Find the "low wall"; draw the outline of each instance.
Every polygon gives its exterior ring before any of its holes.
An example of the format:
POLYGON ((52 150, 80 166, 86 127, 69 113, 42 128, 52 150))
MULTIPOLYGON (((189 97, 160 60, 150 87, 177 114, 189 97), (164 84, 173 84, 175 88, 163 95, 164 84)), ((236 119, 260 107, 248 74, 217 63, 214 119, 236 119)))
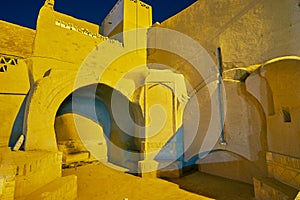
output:
POLYGON ((298 158, 288 156, 270 152, 267 152, 266 156, 268 169, 269 176, 270 176, 278 180, 299 190, 300 190, 300 159, 298 158))

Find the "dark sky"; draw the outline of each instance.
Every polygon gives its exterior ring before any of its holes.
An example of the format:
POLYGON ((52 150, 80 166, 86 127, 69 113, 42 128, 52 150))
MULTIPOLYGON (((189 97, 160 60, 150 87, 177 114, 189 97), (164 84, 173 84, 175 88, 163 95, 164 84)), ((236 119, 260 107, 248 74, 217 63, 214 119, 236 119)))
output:
MULTIPOLYGON (((118 0, 55 0, 55 10, 72 16, 81 19, 83 19, 96 24, 100 24, 104 18, 109 12, 110 10, 118 0)), ((35 25, 40 7, 44 4, 44 0, 1 0, 0 15, 0 20, 6 21, 21 25, 27 27, 35 29, 35 25)), ((157 21, 161 22, 182 10, 197 0, 144 0, 144 2, 152 6, 153 10, 153 23, 157 21)))

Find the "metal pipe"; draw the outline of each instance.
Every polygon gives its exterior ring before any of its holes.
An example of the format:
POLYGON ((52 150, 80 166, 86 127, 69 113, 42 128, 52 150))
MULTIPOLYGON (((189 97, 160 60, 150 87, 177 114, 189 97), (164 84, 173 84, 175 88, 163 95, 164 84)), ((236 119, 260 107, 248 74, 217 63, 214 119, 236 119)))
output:
POLYGON ((217 58, 218 64, 218 99, 219 111, 219 115, 220 133, 220 144, 225 145, 227 144, 225 140, 223 128, 223 110, 222 106, 221 91, 222 73, 222 60, 221 49, 219 46, 216 51, 217 58))

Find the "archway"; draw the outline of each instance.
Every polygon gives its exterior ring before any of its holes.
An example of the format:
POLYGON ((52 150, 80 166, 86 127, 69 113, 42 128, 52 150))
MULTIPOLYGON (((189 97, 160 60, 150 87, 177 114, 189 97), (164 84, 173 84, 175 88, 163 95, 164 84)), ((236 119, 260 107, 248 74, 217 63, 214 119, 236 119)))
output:
MULTIPOLYGON (((90 85, 77 89, 64 100, 56 113, 55 124, 56 139, 59 150, 63 152, 63 163, 67 165, 80 162, 87 162, 95 160, 99 160, 103 162, 108 162, 127 168, 131 171, 136 171, 137 163, 140 157, 132 158, 131 152, 139 154, 140 150, 140 140, 135 136, 136 132, 135 124, 127 124, 126 130, 123 130, 115 120, 112 110, 112 95, 114 92, 114 100, 123 107, 129 106, 130 117, 134 121, 143 121, 139 105, 131 102, 122 94, 114 89, 104 84, 96 84, 90 85)), ((123 112, 117 109, 120 113, 123 112)))
POLYGON ((108 109, 98 96, 93 94, 88 85, 75 91, 66 98, 60 106, 56 114, 54 128, 55 126, 56 140, 59 151, 63 152, 63 164, 67 165, 84 161, 89 162, 87 161, 99 160, 103 162, 107 162, 107 144, 109 143, 111 127, 111 121, 108 109), (76 97, 72 96, 76 93, 76 97))
POLYGON ((118 126, 112 116, 111 109, 111 96, 114 91, 116 100, 121 105, 127 103, 132 120, 138 123, 143 121, 140 107, 138 103, 130 102, 127 97, 120 92, 107 85, 98 83, 81 87, 76 89, 72 88, 72 82, 66 78, 65 81, 57 82, 47 77, 36 86, 35 90, 31 92, 27 106, 25 129, 26 133, 26 150, 42 150, 51 151, 64 150, 75 155, 68 161, 72 162, 75 161, 86 160, 86 158, 93 158, 82 143, 73 141, 81 139, 70 132, 75 130, 76 126, 74 123, 74 119, 81 124, 86 125, 91 129, 98 129, 98 135, 104 132, 103 137, 95 145, 106 147, 102 152, 102 158, 120 166, 136 170, 137 164, 139 157, 134 158, 129 154, 132 152, 140 152, 140 142, 138 138, 134 137, 136 126, 128 127, 132 134, 129 135, 118 126), (74 92, 77 95, 75 105, 71 103, 74 92), (63 134, 58 137, 56 131, 60 133, 64 131, 67 126, 67 133, 63 134), (57 148, 58 140, 59 142, 61 148, 57 148), (95 109, 96 113, 91 113, 93 108, 95 109), (63 148, 69 145, 68 150, 63 148), (106 154, 107 158, 104 156, 106 154))
MULTIPOLYGON (((23 131, 26 136, 25 150, 35 150, 56 151, 58 150, 56 140, 56 136, 54 127, 55 119, 57 115, 57 112, 64 103, 68 101, 68 97, 70 97, 74 91, 76 91, 81 88, 83 91, 95 86, 96 84, 96 97, 103 103, 107 103, 106 107, 110 108, 109 102, 113 87, 107 85, 101 84, 95 80, 89 81, 78 86, 74 86, 74 82, 77 77, 77 71, 52 70, 49 76, 43 78, 35 84, 29 94, 26 104, 25 119, 23 131)), ((119 128, 112 122, 111 133, 115 133, 115 130, 119 128)), ((122 93, 117 91, 118 96, 122 99, 127 99, 122 93)), ((110 134, 110 138, 115 137, 114 134, 110 134)), ((84 77, 91 78, 87 75, 81 75, 84 77)), ((134 109, 134 113, 141 109, 134 109)), ((133 102, 129 105, 133 107, 133 102)), ((124 144, 123 141, 120 145, 124 144)), ((120 133, 120 131, 116 131, 116 132, 120 133)), ((113 143, 117 144, 117 141, 113 143)))

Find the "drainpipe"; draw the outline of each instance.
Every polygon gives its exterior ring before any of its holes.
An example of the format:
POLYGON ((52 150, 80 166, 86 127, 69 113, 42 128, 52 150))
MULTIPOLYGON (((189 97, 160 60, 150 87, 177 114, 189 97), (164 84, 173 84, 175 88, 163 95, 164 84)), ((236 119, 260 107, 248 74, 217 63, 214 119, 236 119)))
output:
POLYGON ((227 144, 225 140, 223 128, 223 110, 222 105, 221 92, 222 74, 222 60, 221 49, 219 46, 216 51, 217 58, 218 64, 218 98, 219 114, 220 132, 220 143, 221 145, 225 145, 227 144))

